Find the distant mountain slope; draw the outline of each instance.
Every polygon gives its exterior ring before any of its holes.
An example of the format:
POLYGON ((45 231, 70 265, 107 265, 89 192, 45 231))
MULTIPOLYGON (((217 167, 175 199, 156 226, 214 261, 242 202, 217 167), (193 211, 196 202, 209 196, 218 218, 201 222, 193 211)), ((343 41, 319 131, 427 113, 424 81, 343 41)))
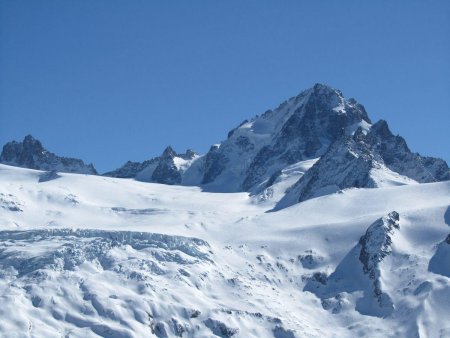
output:
MULTIPOLYGON (((228 133, 228 138, 219 144, 214 144, 206 154, 198 155, 190 149, 182 154, 176 153, 169 145, 160 156, 141 162, 129 161, 119 168, 102 175, 120 178, 133 178, 139 181, 159 183, 171 185, 200 186, 204 191, 217 192, 248 192, 262 201, 276 197, 279 201, 276 210, 305 200, 349 188, 369 187, 374 188, 390 185, 409 184, 444 181, 450 179, 450 170, 446 162, 440 159, 424 156, 411 152, 403 138, 392 134, 386 121, 379 121, 373 125, 364 107, 354 99, 346 99, 340 91, 324 84, 316 84, 310 88, 284 102, 275 109, 245 121, 228 133), (317 161, 312 167, 312 161, 317 161)), ((39 142, 28 135, 22 143, 12 142, 5 145, 0 159, 2 163, 41 170, 96 174, 92 165, 86 165, 80 160, 60 157, 46 151, 39 142)))
POLYGON ((85 164, 82 160, 73 158, 61 157, 54 154, 46 150, 43 146, 40 141, 32 137, 31 135, 27 135, 22 142, 11 141, 4 145, 0 158, 0 163, 33 169, 73 173, 88 174, 97 174, 97 172, 92 164, 85 164))
POLYGON ((129 161, 120 168, 110 172, 103 174, 105 176, 123 178, 135 178, 140 181, 148 182, 152 182, 172 185, 175 184, 181 184, 182 180, 182 175, 184 172, 198 156, 195 152, 189 149, 183 154, 177 154, 169 145, 164 151, 161 156, 150 159, 143 162, 133 162, 129 161))
POLYGON ((342 135, 350 135, 359 127, 366 129, 370 126, 370 120, 363 106, 359 104, 353 99, 346 100, 340 91, 324 85, 316 85, 283 103, 277 109, 268 111, 248 121, 244 121, 241 125, 229 132, 228 138, 219 145, 212 147, 208 153, 196 162, 187 170, 186 175, 195 170, 197 180, 185 180, 185 184, 202 185, 205 189, 213 191, 251 191, 266 183, 275 174, 279 173, 281 169, 298 162, 318 157, 324 154, 331 143, 342 135))
POLYGON ((380 187, 390 182, 396 184, 407 184, 411 182, 425 183, 450 180, 450 172, 446 162, 440 159, 424 157, 410 151, 404 139, 391 133, 386 122, 382 120, 375 124, 367 131, 360 128, 351 136, 344 136, 333 143, 328 150, 314 166, 292 186, 277 206, 278 209, 315 197, 354 187, 359 188, 364 187, 369 188, 380 187))

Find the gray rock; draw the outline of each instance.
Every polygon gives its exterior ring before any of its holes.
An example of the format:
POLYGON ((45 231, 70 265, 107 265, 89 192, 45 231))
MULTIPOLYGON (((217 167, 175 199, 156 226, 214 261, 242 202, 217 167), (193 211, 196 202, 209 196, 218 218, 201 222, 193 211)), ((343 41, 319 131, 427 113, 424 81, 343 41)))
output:
POLYGON ((399 214, 394 211, 383 217, 378 219, 368 227, 364 235, 360 238, 359 242, 343 259, 338 265, 335 270, 330 276, 317 272, 309 279, 304 288, 304 291, 308 291, 317 295, 322 301, 323 308, 331 310, 334 313, 338 313, 344 303, 343 293, 351 293, 363 291, 362 297, 357 300, 355 304, 355 309, 362 314, 371 316, 384 317, 390 315, 394 309, 393 301, 387 292, 382 289, 381 282, 381 271, 380 264, 392 251, 392 237, 396 231, 400 230, 399 221, 399 214))
POLYGON ((201 184, 209 184, 228 179, 226 186, 238 191, 251 191, 265 182, 264 188, 272 176, 287 166, 302 160, 315 158, 324 154, 331 143, 343 135, 350 135, 358 124, 370 124, 370 120, 363 106, 359 104, 354 100, 345 100, 341 92, 326 85, 316 84, 313 88, 306 90, 282 104, 275 110, 268 110, 262 115, 243 122, 228 134, 228 139, 221 143, 220 147, 212 147, 205 157, 205 162, 201 184))
POLYGON ((164 151, 159 160, 159 162, 152 174, 152 181, 154 182, 172 185, 181 183, 181 174, 175 164, 174 159, 176 155, 175 151, 169 146, 164 151))
POLYGON ((208 152, 205 157, 205 164, 204 175, 201 183, 204 184, 210 183, 225 169, 226 165, 229 160, 220 150, 219 146, 213 145, 208 152))
POLYGON ((141 162, 135 162, 127 161, 122 167, 110 172, 104 173, 103 176, 123 178, 134 178, 141 181, 152 182, 172 185, 181 184, 183 170, 176 167, 174 159, 177 157, 187 161, 193 160, 197 155, 193 150, 189 149, 183 154, 179 154, 174 151, 172 147, 168 146, 160 156, 141 162))
POLYGON ((225 338, 231 337, 238 333, 239 330, 237 328, 233 328, 229 327, 224 323, 220 321, 209 318, 204 322, 204 323, 206 327, 207 327, 211 330, 214 335, 225 338))
POLYGON ((82 160, 78 159, 58 156, 46 150, 43 146, 40 141, 34 138, 30 135, 27 135, 22 142, 11 141, 4 145, 0 158, 0 162, 4 164, 21 167, 49 171, 74 173, 89 174, 98 174, 92 164, 85 164, 82 160))
POLYGON ((384 119, 376 123, 366 132, 362 128, 358 128, 353 135, 349 136, 344 135, 331 144, 326 153, 289 190, 285 197, 279 202, 275 210, 315 197, 331 193, 348 188, 373 188, 377 186, 371 175, 371 170, 384 166, 397 173, 422 183, 441 181, 450 179, 450 171, 444 160, 428 157, 423 157, 410 151, 403 137, 393 135, 384 119))

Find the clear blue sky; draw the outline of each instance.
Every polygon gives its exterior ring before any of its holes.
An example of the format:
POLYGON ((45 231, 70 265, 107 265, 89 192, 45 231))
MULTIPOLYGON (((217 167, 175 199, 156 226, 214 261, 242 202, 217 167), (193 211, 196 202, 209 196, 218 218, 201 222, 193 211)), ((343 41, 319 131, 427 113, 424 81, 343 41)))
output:
POLYGON ((21 140, 28 132, 40 139, 49 150, 61 155, 79 157, 104 171, 118 167, 127 160, 143 160, 160 154, 169 143, 179 152, 192 148, 202 153, 212 144, 226 138, 227 132, 246 118, 259 114, 318 82, 325 83, 342 90, 347 97, 354 97, 365 106, 373 120, 385 118, 394 132, 404 136, 413 151, 450 160, 450 1, 305 1, 78 1, 40 1, 0 0, 0 144, 13 139, 21 140))

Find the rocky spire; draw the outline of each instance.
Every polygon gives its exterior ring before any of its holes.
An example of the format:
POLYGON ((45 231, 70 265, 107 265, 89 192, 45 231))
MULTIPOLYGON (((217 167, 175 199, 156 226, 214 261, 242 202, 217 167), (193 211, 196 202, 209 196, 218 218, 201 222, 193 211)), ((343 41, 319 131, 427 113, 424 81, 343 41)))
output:
POLYGON ((98 174, 92 164, 85 164, 82 160, 73 158, 61 157, 54 154, 46 150, 43 146, 41 142, 30 135, 26 135, 22 142, 12 141, 4 145, 0 158, 0 162, 5 164, 22 167, 41 170, 88 174, 98 174))

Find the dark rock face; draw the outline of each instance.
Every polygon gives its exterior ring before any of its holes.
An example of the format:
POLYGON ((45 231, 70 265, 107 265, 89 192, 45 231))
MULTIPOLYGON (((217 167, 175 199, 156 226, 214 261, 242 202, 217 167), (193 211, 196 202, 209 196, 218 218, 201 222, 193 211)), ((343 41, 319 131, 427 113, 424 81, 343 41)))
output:
POLYGON ((392 312, 394 307, 393 303, 389 295, 382 291, 380 279, 381 279, 379 265, 382 260, 392 252, 392 236, 395 230, 399 230, 399 214, 394 211, 389 213, 386 217, 381 218, 374 222, 367 230, 364 236, 362 236, 359 242, 361 249, 359 259, 363 265, 363 270, 373 282, 373 295, 377 301, 379 307, 384 310, 386 314, 392 312))
POLYGON ((367 137, 367 142, 373 152, 379 154, 385 165, 393 171, 411 178, 421 183, 449 180, 450 176, 449 168, 446 162, 440 159, 429 157, 423 157, 416 153, 412 153, 409 149, 405 141, 402 137, 393 135, 389 129, 386 121, 382 120, 373 125, 367 137))
POLYGON ((208 153, 205 155, 205 159, 204 174, 203 179, 201 183, 204 184, 210 183, 225 169, 227 162, 229 162, 228 158, 224 154, 220 152, 218 146, 212 146, 208 153))
POLYGON ((209 318, 208 319, 204 321, 205 326, 209 328, 215 336, 226 338, 231 337, 238 333, 239 330, 237 328, 233 328, 229 327, 224 323, 220 321, 209 318))
POLYGON ((172 185, 181 183, 181 174, 175 164, 173 159, 177 156, 175 152, 169 145, 164 151, 160 158, 159 162, 152 174, 152 181, 160 183, 172 185))
POLYGON ((184 154, 177 154, 169 145, 164 151, 161 156, 150 159, 143 162, 133 162, 129 161, 120 168, 110 172, 103 174, 105 176, 123 178, 135 178, 142 181, 154 182, 171 185, 181 184, 182 178, 182 173, 184 169, 178 168, 174 159, 179 158, 185 161, 190 161, 199 156, 189 148, 184 154))
POLYGON ((361 237, 359 243, 361 246, 361 251, 358 259, 363 263, 363 269, 364 273, 368 274, 371 279, 378 278, 376 269, 379 263, 387 256, 391 253, 392 238, 391 237, 395 230, 400 229, 399 222, 399 214, 393 210, 386 216, 375 221, 367 230, 364 236, 361 237))
POLYGON ((283 103, 278 107, 250 120, 246 120, 228 134, 228 139, 211 149, 202 159, 203 167, 195 169, 203 173, 202 179, 197 183, 206 185, 208 189, 220 191, 246 191, 257 193, 273 184, 278 173, 289 165, 305 160, 322 157, 293 188, 297 193, 297 197, 292 199, 291 204, 319 195, 323 195, 342 189, 356 187, 377 187, 371 176, 371 169, 376 168, 387 168, 394 173, 410 178, 420 183, 450 180, 450 171, 446 162, 440 159, 422 156, 411 152, 403 138, 392 134, 385 121, 380 121, 371 126, 371 121, 362 105, 352 99, 345 99, 340 91, 317 83, 313 88, 307 90, 283 103))
POLYGON ((222 176, 235 181, 232 185, 238 190, 251 191, 255 187, 268 180, 273 174, 289 165, 303 160, 315 158, 324 154, 330 144, 343 135, 350 135, 359 124, 370 125, 370 120, 363 106, 359 104, 354 100, 345 100, 341 92, 325 85, 317 84, 312 88, 307 90, 281 104, 277 109, 267 111, 263 114, 243 123, 228 134, 228 138, 218 147, 212 148, 206 156, 202 184, 208 184, 214 182, 222 176))
POLYGON ((261 149, 248 169, 247 176, 243 184, 243 189, 248 190, 256 183, 261 175, 265 175, 270 168, 279 163, 285 166, 304 160, 322 156, 330 144, 341 136, 351 133, 350 127, 363 121, 371 123, 363 106, 358 104, 354 101, 347 101, 343 98, 342 93, 327 86, 316 84, 305 101, 286 122, 276 137, 274 143, 261 149))
POLYGON ((22 142, 13 141, 4 145, 3 150, 0 156, 0 162, 5 164, 22 167, 41 170, 75 173, 90 174, 98 174, 92 164, 86 165, 82 160, 73 158, 61 157, 54 154, 48 151, 42 146, 41 142, 30 135, 27 135, 22 142))
POLYGON ((140 172, 145 168, 152 164, 156 162, 156 160, 155 159, 151 159, 143 162, 134 162, 130 161, 126 162, 123 166, 113 171, 104 173, 103 176, 122 178, 133 178, 140 172))
POLYGON ((410 151, 404 139, 391 133, 386 122, 382 120, 372 125, 368 132, 363 131, 362 128, 357 129, 352 136, 343 136, 330 145, 327 151, 303 177, 291 188, 285 198, 281 200, 277 208, 283 207, 315 197, 349 188, 372 188, 378 186, 371 176, 371 169, 386 167, 394 172, 422 183, 441 181, 450 179, 450 171, 444 160, 428 157, 423 157, 410 151))
POLYGON ((317 195, 329 193, 346 188, 355 187, 373 187, 374 183, 369 175, 370 170, 373 166, 373 159, 370 154, 364 151, 358 156, 351 150, 355 144, 349 143, 350 149, 343 150, 336 144, 331 147, 329 151, 318 164, 312 167, 299 182, 298 188, 298 201, 303 201, 317 195))

